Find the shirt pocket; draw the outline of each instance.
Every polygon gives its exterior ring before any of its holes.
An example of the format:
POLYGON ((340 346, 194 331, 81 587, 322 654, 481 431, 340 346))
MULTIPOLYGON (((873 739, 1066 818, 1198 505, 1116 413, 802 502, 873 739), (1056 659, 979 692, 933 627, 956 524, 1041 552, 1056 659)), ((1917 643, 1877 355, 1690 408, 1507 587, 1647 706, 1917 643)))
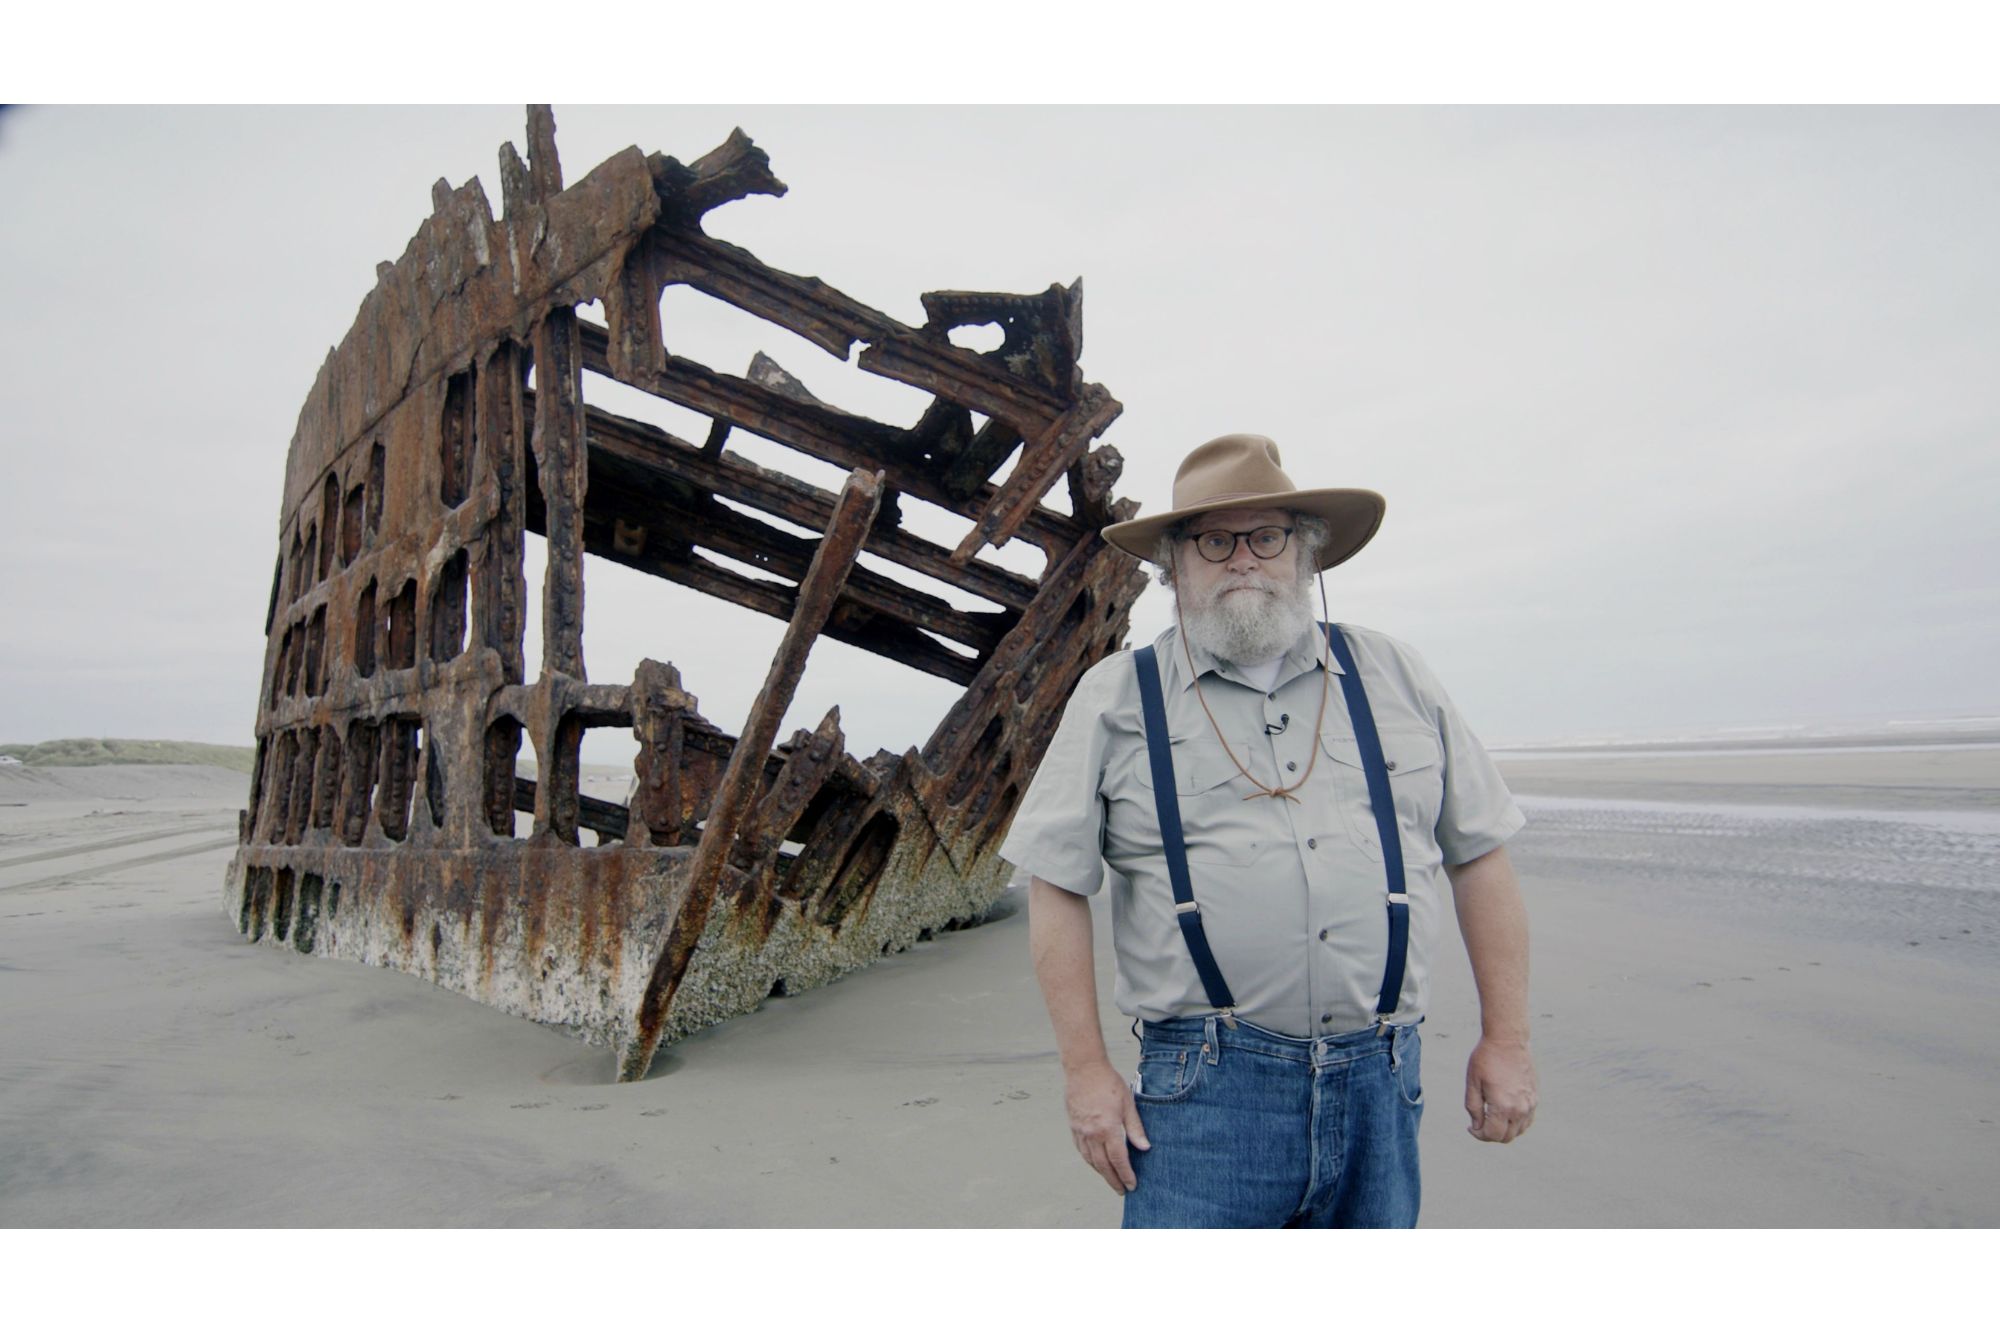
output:
MULTIPOLYGON (((1244 795, 1254 790, 1220 742, 1206 739, 1175 740, 1171 746, 1176 802, 1179 811, 1188 863, 1246 867, 1258 857, 1261 842, 1242 809, 1244 795)), ((1134 775, 1149 813, 1154 811, 1154 786, 1149 755, 1142 750, 1134 775)))
MULTIPOLYGON (((1411 841, 1422 847, 1435 840, 1435 829, 1441 806, 1443 773, 1439 738, 1435 733, 1421 727, 1391 726, 1378 731, 1399 826, 1405 837, 1406 858, 1411 841)), ((1352 734, 1322 733, 1322 751, 1340 766, 1337 776, 1344 822, 1355 846, 1379 862, 1382 857, 1375 814, 1370 800, 1358 742, 1352 734)))

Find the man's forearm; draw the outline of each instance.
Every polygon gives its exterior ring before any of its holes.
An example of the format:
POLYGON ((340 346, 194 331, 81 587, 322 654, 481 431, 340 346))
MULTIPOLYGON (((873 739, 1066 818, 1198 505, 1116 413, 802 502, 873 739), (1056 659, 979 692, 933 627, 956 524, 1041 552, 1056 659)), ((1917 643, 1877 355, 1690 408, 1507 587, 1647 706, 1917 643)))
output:
POLYGON ((1035 877, 1030 886, 1030 944, 1035 968, 1056 1036, 1065 1075, 1065 1102, 1073 1139, 1080 1155, 1116 1193, 1124 1194, 1138 1185, 1129 1153, 1149 1148, 1130 1088, 1112 1066, 1103 1039, 1097 1003, 1091 917, 1088 900, 1035 877))
POLYGON ((1507 1144, 1527 1130, 1534 1120, 1538 1097, 1533 1062, 1527 1043, 1528 926, 1518 884, 1504 848, 1497 848, 1483 856, 1449 870, 1457 915, 1480 1001, 1482 1036, 1468 1060, 1465 1098, 1469 1134, 1483 1141, 1507 1144))
POLYGON ((1453 887, 1456 912, 1480 1000, 1483 1036, 1489 1040, 1526 1043, 1529 1036, 1528 1007, 1529 942, 1527 916, 1516 877, 1504 847, 1447 871, 1453 887))
POLYGON ((1110 1063, 1102 1035, 1097 999, 1092 924, 1088 899, 1033 877, 1030 888, 1030 945, 1036 974, 1050 1017, 1066 1072, 1085 1065, 1110 1063))

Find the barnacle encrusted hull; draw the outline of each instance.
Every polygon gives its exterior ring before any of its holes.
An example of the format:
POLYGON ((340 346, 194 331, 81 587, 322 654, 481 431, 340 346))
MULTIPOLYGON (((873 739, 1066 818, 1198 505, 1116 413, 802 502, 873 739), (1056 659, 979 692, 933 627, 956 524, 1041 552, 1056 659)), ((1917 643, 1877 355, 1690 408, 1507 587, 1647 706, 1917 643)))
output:
POLYGON ((1135 507, 1110 495, 1121 462, 1096 440, 1120 405, 1079 373, 1081 283, 1032 295, 928 292, 923 327, 909 327, 816 280, 779 272, 704 231, 709 210, 752 193, 783 194, 765 155, 740 133, 692 164, 627 148, 565 190, 547 109, 530 108, 528 161, 502 146, 503 218, 495 221, 479 181, 434 187, 432 214, 374 288, 312 387, 288 455, 250 801, 226 884, 228 909, 246 935, 305 952, 398 967, 504 1009, 618 1045, 622 1078, 642 1075, 657 1043, 847 972, 936 930, 979 919, 1005 884, 996 849, 1077 677, 1121 643, 1143 577, 1095 531, 1135 507), (737 735, 708 720, 673 664, 674 625, 628 683, 588 683, 582 651, 586 551, 786 622, 761 692, 737 735), (761 353, 740 377, 668 353, 661 332, 661 294, 681 283, 932 396, 914 426, 892 426, 823 403, 761 353), (963 687, 923 747, 859 761, 845 750, 837 710, 780 744, 776 732, 820 634, 963 687), (598 726, 630 729, 640 746, 627 805, 579 793, 582 734, 598 726), (713 424, 699 444, 586 402, 587 371, 701 414, 713 424), (838 494, 732 452, 736 431, 851 470, 838 494), (905 528, 904 498, 956 515, 966 532, 954 550, 905 528), (861 551, 998 608, 970 611, 856 560, 861 551), (1012 539, 1039 548, 1045 566, 1036 578, 979 557, 1012 539), (525 532, 545 537, 541 607, 526 607, 525 532), (953 344, 953 328, 999 324, 1003 345, 983 354, 953 344), (544 634, 535 677, 524 659, 525 616, 539 613, 544 634), (518 775, 525 740, 535 777, 518 775), (1067 509, 1043 503, 1063 483, 1067 509))

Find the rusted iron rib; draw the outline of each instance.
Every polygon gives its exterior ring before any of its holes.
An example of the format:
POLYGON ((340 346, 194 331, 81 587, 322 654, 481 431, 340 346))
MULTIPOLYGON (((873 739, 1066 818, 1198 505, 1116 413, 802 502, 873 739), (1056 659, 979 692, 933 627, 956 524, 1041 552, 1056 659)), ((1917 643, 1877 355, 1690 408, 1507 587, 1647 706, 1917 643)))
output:
POLYGON ((619 1082, 644 1078, 661 1038, 666 1015, 730 866, 730 856, 763 777, 763 762, 802 675, 810 650, 851 570, 880 504, 882 487, 880 476, 856 470, 849 478, 798 594, 797 604, 754 707, 722 778, 690 870, 682 903, 653 968, 618 1059, 619 1082))
MULTIPOLYGON (((586 414, 591 450, 691 483, 710 493, 762 511, 796 525, 817 530, 823 527, 833 511, 836 495, 727 452, 715 456, 652 425, 591 407, 586 414)), ((904 531, 878 523, 867 536, 866 551, 943 582, 952 583, 1011 610, 1024 610, 1038 593, 1035 581, 983 560, 954 564, 949 550, 904 531)))

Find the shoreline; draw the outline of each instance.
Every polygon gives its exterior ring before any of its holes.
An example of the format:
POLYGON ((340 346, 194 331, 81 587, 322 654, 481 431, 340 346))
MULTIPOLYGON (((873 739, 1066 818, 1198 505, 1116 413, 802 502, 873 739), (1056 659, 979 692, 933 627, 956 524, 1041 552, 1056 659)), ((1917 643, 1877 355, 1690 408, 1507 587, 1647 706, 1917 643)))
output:
POLYGON ((1891 811, 2000 810, 2000 745, 1933 748, 1809 749, 1781 752, 1760 749, 1698 754, 1670 749, 1642 754, 1541 755, 1531 760, 1496 752, 1495 759, 1511 790, 1534 797, 1607 798, 1780 806, 1810 805, 1891 811))

